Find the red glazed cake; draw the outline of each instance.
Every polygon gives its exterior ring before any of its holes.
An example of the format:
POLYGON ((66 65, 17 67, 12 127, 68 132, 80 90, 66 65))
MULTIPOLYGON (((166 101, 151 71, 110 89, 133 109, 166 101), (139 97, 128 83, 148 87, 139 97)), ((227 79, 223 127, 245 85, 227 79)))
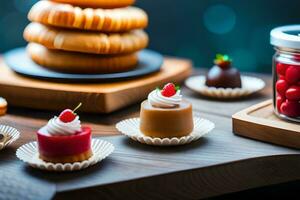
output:
POLYGON ((91 129, 88 127, 82 127, 78 116, 71 109, 65 109, 60 115, 49 120, 48 124, 37 131, 37 138, 39 154, 39 157, 43 160, 47 162, 58 163, 69 163, 80 162, 88 159, 92 156, 91 143, 92 136, 91 135, 91 129))

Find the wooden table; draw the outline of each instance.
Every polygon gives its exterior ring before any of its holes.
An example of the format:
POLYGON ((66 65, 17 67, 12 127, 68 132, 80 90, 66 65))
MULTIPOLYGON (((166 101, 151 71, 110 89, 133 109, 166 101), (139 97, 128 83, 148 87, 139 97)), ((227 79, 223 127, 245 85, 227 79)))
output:
POLYGON ((300 151, 273 145, 236 136, 232 134, 231 115, 242 109, 271 97, 271 83, 270 76, 258 75, 267 82, 267 87, 259 94, 243 100, 222 102, 203 98, 183 87, 183 93, 193 104, 195 113, 214 122, 217 126, 212 132, 200 140, 189 145, 177 147, 153 147, 140 144, 118 134, 114 126, 116 122, 129 117, 138 116, 139 105, 135 105, 124 110, 108 115, 95 115, 81 114, 81 120, 91 126, 95 137, 100 137, 114 144, 116 148, 114 153, 108 158, 99 164, 82 171, 67 173, 53 173, 37 170, 27 166, 15 157, 15 151, 21 145, 30 141, 34 140, 36 130, 46 123, 48 119, 57 114, 38 110, 30 110, 18 108, 10 108, 8 115, 0 119, 0 123, 14 126, 22 132, 22 136, 14 145, 0 152, 0 200, 9 197, 13 199, 65 199, 69 198, 76 199, 83 199, 84 194, 91 199, 199 199, 233 192, 296 180, 300 180, 300 151))

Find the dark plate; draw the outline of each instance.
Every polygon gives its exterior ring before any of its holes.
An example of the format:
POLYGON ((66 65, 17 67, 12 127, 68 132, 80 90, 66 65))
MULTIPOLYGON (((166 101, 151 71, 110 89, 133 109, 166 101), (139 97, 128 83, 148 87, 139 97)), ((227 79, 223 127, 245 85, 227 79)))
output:
POLYGON ((14 71, 19 74, 30 77, 38 79, 42 79, 47 80, 58 82, 100 82, 117 81, 135 78, 153 73, 159 71, 163 63, 163 56, 155 51, 148 50, 144 50, 139 53, 139 62, 137 68, 131 71, 119 73, 103 74, 69 74, 56 72, 46 69, 35 63, 28 56, 24 47, 20 48, 17 48, 9 51, 4 54, 4 59, 7 65, 14 71))

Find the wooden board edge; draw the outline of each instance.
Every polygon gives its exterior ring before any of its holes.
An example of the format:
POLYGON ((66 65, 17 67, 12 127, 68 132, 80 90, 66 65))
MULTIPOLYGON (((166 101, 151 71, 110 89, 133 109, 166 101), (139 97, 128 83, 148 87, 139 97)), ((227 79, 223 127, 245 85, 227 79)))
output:
POLYGON ((274 129, 261 125, 256 125, 257 127, 255 130, 251 129, 252 130, 248 129, 248 131, 242 130, 237 127, 241 127, 243 126, 247 127, 248 125, 249 124, 244 121, 240 120, 235 120, 233 123, 233 133, 236 135, 245 137, 251 139, 253 139, 264 142, 292 148, 299 149, 300 149, 300 143, 299 138, 295 138, 293 137, 289 139, 287 135, 293 135, 294 133, 290 131, 285 132, 286 136, 285 134, 283 137, 281 133, 276 133, 275 134, 274 129), (280 139, 276 138, 275 135, 280 135, 280 139), (253 131, 257 131, 255 135, 252 135, 253 131), (265 129, 262 132, 261 129, 265 129), (271 136, 269 134, 272 132, 271 136), (274 139, 269 139, 272 138, 274 139))
POLYGON ((268 120, 262 118, 260 123, 256 122, 257 118, 252 116, 248 115, 249 112, 256 110, 263 106, 269 105, 273 101, 268 100, 250 107, 237 113, 232 116, 232 130, 235 135, 243 136, 249 138, 284 146, 289 147, 300 149, 300 139, 299 141, 300 136, 299 132, 296 132, 280 127, 281 123, 279 122, 272 127, 268 126, 268 120), (255 128, 252 127, 251 129, 247 128, 249 125, 250 122, 255 128), (284 131, 284 135, 282 134, 284 131), (255 134, 252 133, 255 132, 255 134))
MULTIPOLYGON (((192 73, 193 69, 191 61, 187 59, 169 58, 165 58, 164 64, 168 66, 175 65, 179 66, 179 70, 170 74, 163 75, 156 78, 158 80, 148 80, 148 83, 143 85, 142 79, 133 83, 129 81, 125 88, 125 86, 114 88, 110 91, 106 90, 100 91, 89 91, 67 90, 69 95, 65 95, 65 90, 57 89, 58 84, 54 83, 51 87, 46 89, 44 86, 38 84, 39 79, 34 86, 23 86, 19 84, 11 84, 0 80, 0 94, 9 101, 9 105, 20 107, 47 110, 58 110, 65 109, 61 102, 62 97, 58 96, 65 96, 63 105, 74 106, 81 102, 83 103, 81 110, 87 113, 100 113, 107 114, 141 101, 146 98, 146 94, 159 85, 168 81, 181 82, 192 73), (135 96, 134 100, 128 100, 118 105, 112 105, 113 99, 123 95, 130 94, 128 91, 132 91, 143 90, 147 91, 142 93, 142 95, 137 92, 133 92, 135 96), (96 107, 91 108, 90 104, 97 105, 96 107), (36 102, 37 99, 43 102, 42 104, 36 102), (51 94, 52 98, 46 98, 51 94), (25 98, 20 99, 20 95, 25 98)), ((0 56, 0 61, 3 62, 3 61, 0 56)), ((25 76, 21 78, 27 79, 25 76)))
MULTIPOLYGON (((260 103, 249 107, 232 115, 232 119, 235 120, 248 121, 252 123, 255 123, 257 119, 258 118, 249 115, 250 112, 253 112, 261 108, 262 107, 272 104, 272 100, 267 100, 265 101, 260 103)), ((285 131, 289 131, 289 129, 283 127, 286 127, 286 122, 282 121, 283 122, 277 121, 276 120, 276 124, 273 124, 273 127, 285 131)), ((260 124, 267 126, 269 124, 269 120, 268 119, 260 118, 260 124)))
MULTIPOLYGON (((47 91, 65 91, 65 87, 59 88, 58 89, 58 85, 70 85, 68 84, 80 85, 80 83, 73 83, 55 82, 36 79, 16 74, 7 66, 4 67, 8 68, 16 77, 24 79, 31 81, 36 81, 35 85, 33 86, 26 85, 26 87, 19 86, 21 85, 19 84, 15 84, 14 82, 10 82, 8 83, 0 79, 0 85, 5 86, 13 86, 21 88, 26 88, 34 90, 39 89, 43 90, 45 88, 44 83, 50 83, 54 85, 49 88, 47 88, 47 91)), ((188 66, 192 72, 192 68, 193 64, 191 60, 183 58, 167 57, 166 58, 165 56, 163 65, 167 65, 169 66, 171 62, 176 62, 176 64, 188 66)), ((92 91, 82 91, 85 93, 103 94, 104 95, 114 92, 119 92, 117 91, 123 90, 123 87, 118 87, 112 91, 111 89, 107 90, 97 91, 98 92, 92 91)), ((133 79, 128 79, 130 80, 125 80, 120 82, 126 83, 126 89, 131 89, 135 87, 136 86, 143 86, 143 82, 141 81, 131 83, 133 79)), ((157 73, 155 73, 140 77, 136 78, 140 80, 141 80, 145 77, 150 77, 156 74, 157 73)), ((3 59, 0 54, 0 66, 1 68, 1 64, 6 66, 3 59)), ((71 90, 68 86, 68 91, 75 92, 73 93, 79 92, 83 92, 78 90, 71 90)), ((88 84, 94 85, 98 83, 85 83, 88 84)))

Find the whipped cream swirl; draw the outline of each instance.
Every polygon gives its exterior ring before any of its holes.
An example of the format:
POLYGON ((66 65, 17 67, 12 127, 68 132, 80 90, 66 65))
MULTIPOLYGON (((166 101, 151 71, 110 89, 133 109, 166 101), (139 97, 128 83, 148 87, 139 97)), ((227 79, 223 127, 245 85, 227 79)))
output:
POLYGON ((66 123, 61 121, 58 117, 55 116, 55 117, 49 120, 47 126, 46 124, 46 128, 49 134, 54 135, 72 135, 76 133, 81 131, 81 123, 79 119, 79 116, 75 116, 77 117, 71 122, 66 123))
POLYGON ((182 95, 180 95, 180 90, 177 91, 176 94, 170 97, 166 97, 162 95, 160 90, 158 89, 154 90, 148 95, 148 100, 150 104, 154 107, 165 108, 172 108, 177 106, 181 103, 182 99, 182 95))

